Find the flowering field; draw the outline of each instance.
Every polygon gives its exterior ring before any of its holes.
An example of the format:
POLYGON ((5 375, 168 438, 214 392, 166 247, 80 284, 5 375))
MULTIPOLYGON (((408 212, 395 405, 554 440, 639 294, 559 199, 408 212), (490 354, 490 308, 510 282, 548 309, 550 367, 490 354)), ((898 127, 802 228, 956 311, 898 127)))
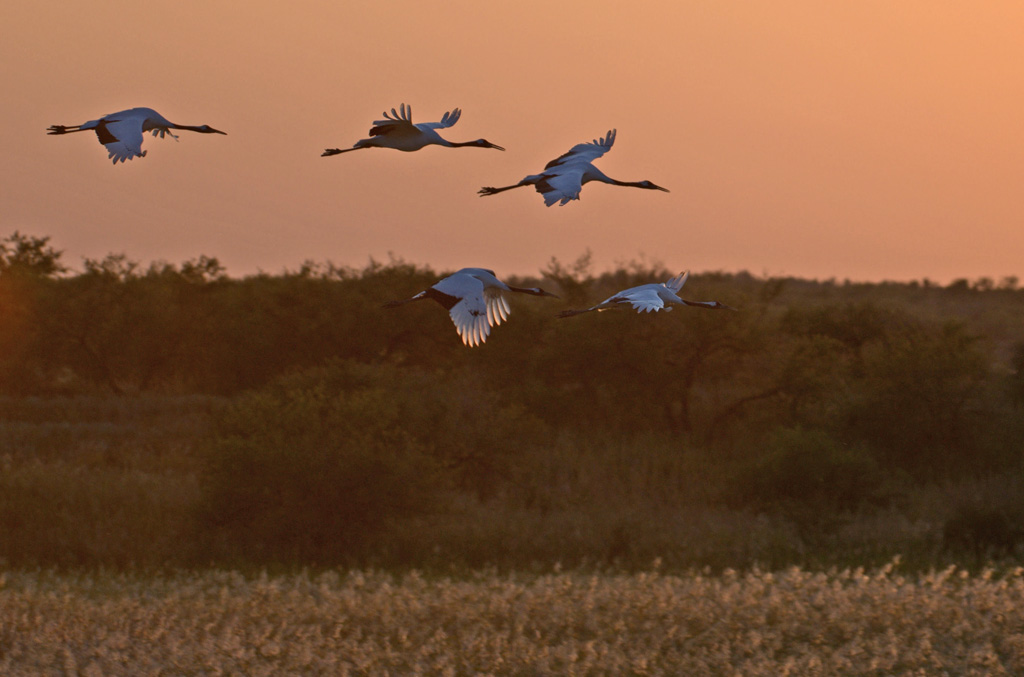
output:
POLYGON ((795 568, 779 572, 667 575, 655 571, 637 574, 560 572, 544 575, 479 573, 456 579, 364 572, 245 577, 233 571, 162 576, 6 571, 0 579, 0 674, 163 675, 190 674, 633 674, 744 675, 919 674, 994 675, 1024 673, 1024 570, 974 575, 956 569, 905 577, 890 566, 875 572, 849 570, 818 573, 795 568))

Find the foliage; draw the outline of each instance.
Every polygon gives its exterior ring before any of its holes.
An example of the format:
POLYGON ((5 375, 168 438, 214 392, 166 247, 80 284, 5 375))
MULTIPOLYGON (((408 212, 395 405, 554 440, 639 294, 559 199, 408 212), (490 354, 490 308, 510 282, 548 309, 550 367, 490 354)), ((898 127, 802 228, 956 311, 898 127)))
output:
POLYGON ((17 231, 0 242, 0 278, 8 276, 42 278, 52 278, 66 271, 65 266, 60 262, 61 252, 48 245, 50 237, 36 237, 24 235, 17 231))
POLYGON ((221 403, 202 397, 136 397, 130 400, 108 397, 0 399, 0 562, 18 566, 92 566, 157 568, 184 563, 182 546, 194 535, 189 516, 199 498, 196 480, 197 462, 192 450, 212 411, 221 403))
POLYGON ((835 283, 710 272, 690 275, 684 297, 722 300, 739 312, 678 308, 669 313, 607 312, 557 320, 558 310, 592 304, 629 285, 666 279, 676 272, 644 260, 596 275, 587 252, 567 266, 552 258, 541 279, 510 280, 559 292, 563 300, 512 297, 512 316, 475 350, 462 346, 444 309, 427 302, 383 310, 383 301, 408 297, 434 283, 441 274, 399 260, 371 261, 360 270, 307 261, 299 270, 231 279, 214 257, 142 265, 119 253, 88 260, 71 273, 47 240, 14 233, 0 247, 0 433, 32 451, 0 457, 0 515, 11 528, 0 532, 0 557, 22 562, 159 566, 172 562, 386 562, 391 564, 589 562, 636 566, 658 555, 673 566, 806 562, 849 563, 852 552, 877 563, 900 551, 922 562, 973 553, 967 545, 941 555, 942 531, 955 503, 912 507, 933 488, 1007 479, 1005 514, 1019 512, 1024 423, 1020 415, 1024 292, 1014 283, 835 283), (175 414, 196 425, 159 443, 113 412, 157 401, 167 403, 156 430, 175 414), (21 421, 19 412, 70 407, 75 414, 38 423, 21 421), (80 402, 106 403, 82 419, 80 402), (190 398, 222 405, 177 406, 190 398))
POLYGON ((752 503, 763 508, 775 505, 791 510, 796 506, 807 509, 820 516, 847 512, 872 503, 877 498, 882 482, 882 476, 874 459, 862 449, 846 449, 821 430, 806 430, 798 428, 778 428, 769 436, 765 453, 741 471, 736 487, 735 500, 742 504, 752 503))
POLYGON ((217 421, 206 446, 205 501, 200 519, 216 526, 215 554, 245 553, 245 557, 273 561, 341 562, 360 555, 369 544, 378 549, 389 527, 414 515, 429 515, 443 508, 445 499, 456 486, 486 496, 509 470, 508 460, 515 447, 527 443, 526 433, 511 443, 510 429, 531 426, 528 418, 474 393, 465 385, 458 391, 417 371, 339 362, 285 377, 264 389, 246 394, 231 405, 217 421))
POLYGON ((378 383, 353 383, 344 390, 329 387, 322 379, 306 382, 288 379, 274 387, 246 395, 233 404, 219 421, 208 451, 207 501, 201 517, 215 525, 224 540, 261 559, 337 561, 363 540, 377 538, 389 521, 420 509, 429 510, 438 471, 427 449, 402 425, 402 409, 378 383))
MULTIPOLYGON (((659 556, 667 569, 777 567, 799 564, 822 566, 879 565, 900 552, 915 570, 953 562, 980 567, 972 545, 954 541, 943 549, 943 526, 963 504, 1015 515, 1024 504, 1024 487, 1015 473, 974 480, 966 475, 947 485, 902 484, 897 498, 883 505, 874 499, 847 515, 825 503, 760 505, 734 488, 735 462, 719 451, 686 448, 676 436, 555 432, 522 409, 495 401, 484 410, 483 426, 475 409, 483 397, 469 382, 459 387, 466 395, 458 406, 450 404, 452 391, 433 374, 396 368, 386 383, 375 371, 349 364, 295 374, 253 400, 265 403, 290 391, 312 393, 363 393, 379 388, 404 387, 400 407, 426 398, 436 407, 407 425, 432 455, 428 461, 444 484, 405 514, 392 512, 380 532, 336 547, 333 560, 393 568, 423 567, 437 571, 494 565, 525 570, 560 562, 568 566, 614 566, 635 571, 659 556)), ((246 520, 225 524, 211 506, 217 494, 210 474, 212 445, 230 430, 232 400, 204 396, 95 396, 0 399, 0 563, 21 566, 97 567, 150 570, 186 566, 299 567, 330 559, 322 553, 300 553, 291 537, 257 543, 246 520)), ((320 516, 271 505, 266 522, 297 526, 320 516)), ((236 474, 221 478, 253 488, 245 458, 236 474)), ((232 515, 230 483, 221 510, 232 515)), ((249 428, 259 432, 269 424, 253 420, 249 428)), ((270 412, 270 418, 281 423, 283 414, 270 412)))

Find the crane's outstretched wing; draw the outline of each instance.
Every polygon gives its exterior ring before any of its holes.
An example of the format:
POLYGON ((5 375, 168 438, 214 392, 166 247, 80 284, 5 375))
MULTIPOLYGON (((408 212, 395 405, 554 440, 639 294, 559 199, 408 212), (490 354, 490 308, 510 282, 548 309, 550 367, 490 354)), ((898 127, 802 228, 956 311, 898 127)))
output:
POLYGON ((458 107, 445 113, 440 122, 420 123, 415 126, 426 129, 438 129, 451 127, 455 125, 461 116, 461 111, 458 107))
POLYGON ((456 302, 448 308, 450 316, 464 344, 473 347, 485 342, 490 332, 490 310, 485 295, 484 283, 470 275, 456 274, 443 279, 436 284, 432 288, 446 295, 456 302))
POLYGON ((535 188, 543 197, 546 206, 551 206, 557 202, 562 206, 573 200, 578 200, 582 187, 582 171, 574 171, 571 167, 559 172, 542 174, 540 179, 534 183, 535 188))
POLYGON ((564 154, 551 161, 545 166, 545 170, 575 162, 589 163, 601 157, 613 146, 617 130, 613 129, 608 131, 605 137, 596 139, 591 142, 578 144, 564 154))
POLYGON ((510 308, 507 300, 499 289, 485 288, 484 296, 486 301, 487 319, 489 326, 498 326, 503 321, 507 320, 510 313, 510 308))
POLYGON ((398 133, 406 133, 412 130, 414 126, 411 120, 411 105, 408 106, 402 102, 398 111, 392 108, 390 116, 386 110, 383 114, 385 119, 375 121, 370 131, 370 136, 387 135, 398 133))
POLYGON ((622 291, 596 305, 589 308, 577 310, 566 310, 559 313, 559 317, 564 318, 595 311, 601 312, 614 309, 623 305, 631 305, 638 312, 645 312, 659 311, 665 307, 664 301, 659 296, 656 287, 661 286, 652 284, 633 288, 622 291))
POLYGON ((688 279, 688 271, 686 271, 669 280, 664 283, 665 287, 675 294, 678 294, 688 279))
POLYGON ((488 309, 482 293, 478 296, 471 296, 463 298, 450 309, 449 313, 464 344, 473 347, 485 342, 490 332, 490 325, 488 321, 488 309))
POLYGON ((658 294, 656 289, 644 287, 640 287, 623 293, 609 300, 618 303, 629 303, 638 312, 656 312, 665 308, 665 304, 662 298, 658 294))
POLYGON ((108 158, 112 159, 114 164, 138 157, 144 157, 146 153, 140 149, 143 141, 142 120, 136 117, 126 117, 122 119, 103 119, 99 121, 95 129, 99 141, 108 149, 108 158))

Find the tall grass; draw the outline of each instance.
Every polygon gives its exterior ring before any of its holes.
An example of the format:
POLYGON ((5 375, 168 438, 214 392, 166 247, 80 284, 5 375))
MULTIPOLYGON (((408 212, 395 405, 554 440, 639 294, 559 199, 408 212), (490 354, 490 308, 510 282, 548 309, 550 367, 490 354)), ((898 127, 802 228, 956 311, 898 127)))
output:
POLYGON ((192 515, 198 495, 198 464, 194 441, 207 430, 210 415, 224 404, 214 398, 149 396, 129 398, 91 396, 87 397, 0 399, 0 559, 11 565, 157 567, 180 564, 195 531, 192 515))
POLYGON ((857 568, 816 572, 794 567, 779 571, 665 574, 655 568, 631 574, 587 571, 505 574, 487 571, 460 578, 358 571, 245 576, 222 571, 144 577, 106 572, 67 574, 40 571, 0 572, 0 673, 7 675, 68 674, 102 675, 189 674, 323 674, 344 675, 425 674, 848 675, 1010 675, 1024 672, 1024 578, 1019 568, 1002 574, 988 569, 974 576, 953 567, 910 576, 891 564, 876 570, 857 568))

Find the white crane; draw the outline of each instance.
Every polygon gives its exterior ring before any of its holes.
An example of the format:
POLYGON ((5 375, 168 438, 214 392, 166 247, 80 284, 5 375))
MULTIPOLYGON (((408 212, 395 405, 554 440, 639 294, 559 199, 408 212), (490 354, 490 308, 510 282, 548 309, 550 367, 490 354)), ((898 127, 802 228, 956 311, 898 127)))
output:
POLYGON ((594 311, 604 311, 626 304, 631 305, 638 313, 664 310, 671 311, 671 304, 701 307, 711 309, 737 310, 717 301, 690 301, 680 298, 678 294, 688 278, 688 271, 662 283, 651 283, 630 288, 620 292, 600 303, 587 309, 562 311, 558 316, 563 318, 594 311))
POLYGON ((541 173, 527 176, 516 184, 503 187, 484 187, 478 191, 481 196, 492 195, 519 187, 533 185, 543 197, 546 207, 558 202, 562 207, 572 200, 579 200, 583 185, 591 181, 598 181, 613 185, 635 187, 669 192, 668 190, 649 181, 627 182, 610 178, 593 165, 593 161, 604 155, 614 144, 616 133, 614 129, 608 132, 605 137, 586 143, 578 144, 561 156, 549 162, 541 173))
POLYGON ((168 133, 174 139, 178 138, 171 130, 186 130, 201 133, 227 134, 207 125, 195 126, 174 124, 151 108, 139 107, 106 115, 96 120, 92 120, 79 125, 66 126, 62 125, 51 125, 46 132, 52 135, 94 130, 99 140, 108 150, 108 156, 115 164, 138 157, 144 157, 148 151, 141 150, 143 134, 148 131, 162 138, 168 133))
POLYGON ((384 307, 391 308, 415 301, 427 299, 434 299, 448 311, 464 344, 473 347, 485 342, 492 326, 496 326, 508 318, 510 307, 504 294, 509 291, 541 296, 558 297, 539 288, 523 288, 511 286, 499 280, 491 270, 479 268, 463 268, 410 298, 386 303, 384 307))
POLYGON ((445 113, 440 122, 421 123, 413 124, 411 105, 402 103, 398 112, 392 107, 390 116, 386 110, 383 114, 384 119, 375 121, 369 133, 371 138, 359 140, 351 148, 343 149, 333 148, 324 150, 322 157, 330 156, 365 148, 390 148, 406 152, 413 152, 430 145, 437 145, 447 147, 467 147, 492 148, 504 151, 505 149, 484 139, 465 142, 451 142, 441 137, 436 130, 454 126, 460 118, 461 110, 457 108, 445 113))

